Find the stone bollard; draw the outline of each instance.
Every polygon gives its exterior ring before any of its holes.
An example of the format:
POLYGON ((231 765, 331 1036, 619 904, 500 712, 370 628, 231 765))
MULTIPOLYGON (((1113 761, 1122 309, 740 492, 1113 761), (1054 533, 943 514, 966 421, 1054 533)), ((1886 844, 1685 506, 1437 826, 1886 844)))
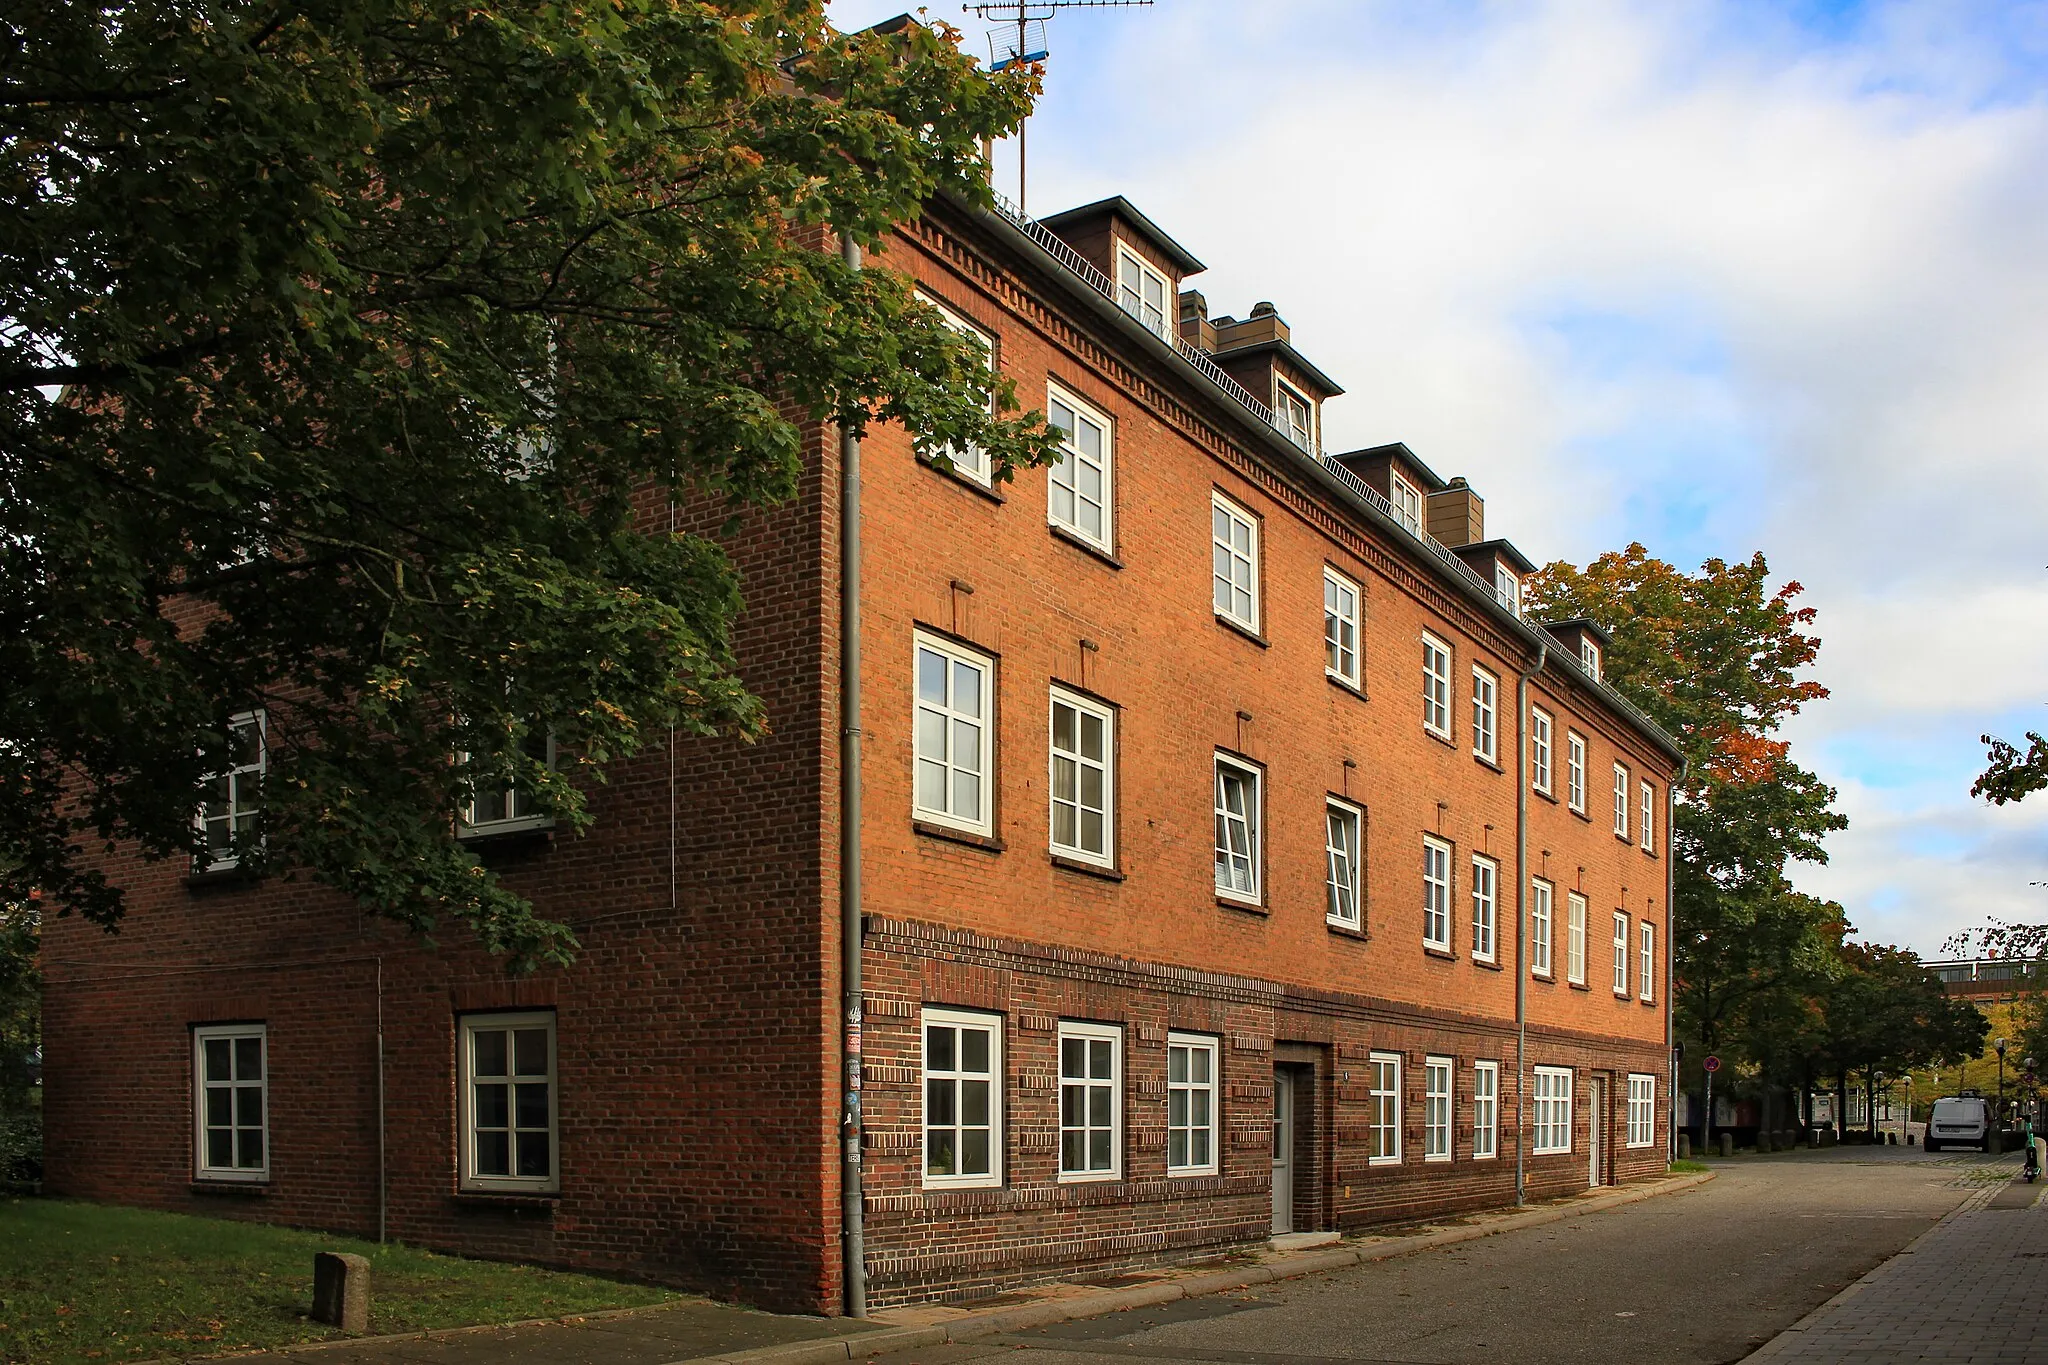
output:
POLYGON ((349 1334, 366 1334, 369 1329, 370 1292, 369 1287, 370 1262, 357 1254, 321 1252, 314 1257, 314 1290, 312 1316, 317 1320, 336 1325, 349 1334))
POLYGON ((1909 1131, 1907 1137, 1907 1146, 1918 1146, 1917 1141, 1918 1135, 1909 1131))
POLYGON ((1988 1131, 1986 1141, 1986 1150, 1988 1154, 1996 1155, 2002 1153, 2003 1149, 2002 1133, 1994 1126, 1988 1131))
POLYGON ((1691 1142, 1689 1132, 1680 1132, 1677 1138, 1677 1151, 1678 1159, 1682 1160, 1689 1159, 1691 1155, 1691 1142))
POLYGON ((1734 1153, 1734 1139, 1732 1133, 1725 1131, 1718 1135, 1719 1155, 1724 1158, 1731 1158, 1734 1153))
POLYGON ((1756 1145, 1756 1149, 1759 1154, 1768 1154, 1772 1152, 1775 1146, 1773 1136, 1768 1132, 1759 1129, 1756 1145))

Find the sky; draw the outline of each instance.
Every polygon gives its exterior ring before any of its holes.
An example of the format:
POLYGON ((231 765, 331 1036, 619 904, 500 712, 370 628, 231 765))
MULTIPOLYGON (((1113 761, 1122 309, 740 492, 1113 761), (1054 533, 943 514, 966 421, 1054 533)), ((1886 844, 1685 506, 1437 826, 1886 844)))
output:
MULTIPOLYGON (((1997 809, 1967 794, 1984 758, 1977 736, 2048 729, 2048 3, 1375 3, 1160 0, 1147 7, 1065 10, 1048 27, 1047 91, 1029 126, 1028 210, 1036 217, 1121 192, 1210 267, 1192 281, 1219 315, 1274 302, 1302 352, 1348 390, 1323 415, 1330 450, 1403 440, 1442 476, 1465 475, 1487 502, 1488 526, 1538 562, 1585 561, 1635 540, 1681 567, 1764 552, 1776 582, 1799 581, 1824 645, 1810 675, 1832 690, 1786 728, 1795 758, 1835 786, 1850 828, 1828 840, 1829 863, 1792 869, 1799 888, 1842 902, 1862 937, 1941 957, 1949 936, 1995 918, 2048 922, 2048 795, 1997 809)), ((833 0, 833 22, 851 29, 903 12, 903 3, 833 0)), ((948 5, 931 9, 984 58, 986 25, 948 5)), ((1017 197, 1014 145, 997 154, 997 188, 1017 197)))

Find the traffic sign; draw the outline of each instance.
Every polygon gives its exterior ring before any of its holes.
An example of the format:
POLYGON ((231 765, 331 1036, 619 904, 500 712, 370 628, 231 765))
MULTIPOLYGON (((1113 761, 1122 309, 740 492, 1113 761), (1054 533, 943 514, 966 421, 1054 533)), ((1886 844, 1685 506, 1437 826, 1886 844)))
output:
POLYGON ((1721 1061, 1717 1055, 1709 1055, 1703 1061, 1703 1068, 1708 1073, 1717 1072, 1721 1066, 1721 1061))

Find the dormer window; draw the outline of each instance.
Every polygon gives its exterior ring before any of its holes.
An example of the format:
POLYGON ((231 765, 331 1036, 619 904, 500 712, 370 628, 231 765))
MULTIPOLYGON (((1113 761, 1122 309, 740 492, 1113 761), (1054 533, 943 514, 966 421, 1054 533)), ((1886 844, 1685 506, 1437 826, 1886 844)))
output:
POLYGON ((1410 533, 1420 537, 1422 533, 1422 515, 1423 501, 1420 491, 1401 477, 1398 472, 1390 471, 1390 491, 1389 498, 1395 517, 1410 533))
POLYGON ((1602 655, 1598 643, 1588 636, 1582 636, 1580 644, 1580 660, 1585 670, 1594 680, 1602 679, 1602 655))
POLYGON ((1285 382, 1275 379, 1276 400, 1274 408, 1276 425, 1291 441, 1303 450, 1313 453, 1315 449, 1313 407, 1308 399, 1285 382))
POLYGON ((1118 244, 1118 304, 1156 335, 1170 339, 1168 309, 1168 300, 1174 297, 1171 285, 1164 274, 1127 247, 1118 244))
POLYGON ((1495 569, 1495 591, 1498 602, 1517 617, 1521 616, 1522 607, 1520 582, 1516 575, 1505 566, 1497 563, 1495 569))

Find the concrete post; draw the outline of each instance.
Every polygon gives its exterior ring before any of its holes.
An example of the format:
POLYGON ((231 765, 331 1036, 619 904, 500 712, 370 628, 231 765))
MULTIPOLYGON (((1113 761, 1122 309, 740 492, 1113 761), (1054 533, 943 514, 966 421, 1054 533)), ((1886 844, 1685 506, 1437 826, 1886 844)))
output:
POLYGON ((1734 1155, 1734 1138, 1733 1133, 1725 1130, 1717 1135, 1720 1157, 1729 1158, 1734 1155))
POLYGON ((1682 1160, 1691 1158, 1691 1141, 1689 1132, 1682 1131, 1677 1134, 1677 1157, 1682 1160))
POLYGON ((321 1252, 314 1256, 314 1287, 312 1315, 316 1320, 336 1325, 349 1334, 368 1333, 370 1299, 369 1282, 370 1264, 366 1257, 354 1254, 321 1252))

